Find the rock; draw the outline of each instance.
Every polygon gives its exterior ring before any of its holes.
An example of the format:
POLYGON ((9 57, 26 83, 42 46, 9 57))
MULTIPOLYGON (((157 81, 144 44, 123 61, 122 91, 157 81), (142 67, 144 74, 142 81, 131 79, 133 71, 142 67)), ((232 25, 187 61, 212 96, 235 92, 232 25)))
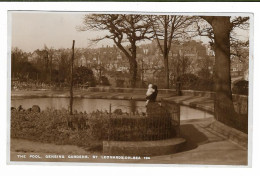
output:
POLYGON ((15 107, 11 107, 11 111, 16 111, 16 108, 15 107))
POLYGON ((33 105, 31 109, 32 113, 33 112, 39 113, 41 111, 39 106, 37 105, 33 105))

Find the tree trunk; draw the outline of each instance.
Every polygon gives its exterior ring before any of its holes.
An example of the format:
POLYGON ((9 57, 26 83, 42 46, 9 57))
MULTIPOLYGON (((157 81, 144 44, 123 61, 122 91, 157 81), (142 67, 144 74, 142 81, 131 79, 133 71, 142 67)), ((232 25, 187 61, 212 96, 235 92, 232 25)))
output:
POLYGON ((175 78, 176 92, 178 96, 181 96, 181 89, 180 74, 180 63, 179 65, 180 61, 180 54, 178 51, 177 55, 176 64, 175 70, 176 70, 175 78))
POLYGON ((130 78, 131 83, 131 87, 134 88, 136 87, 137 73, 137 63, 136 59, 134 59, 132 58, 130 62, 130 70, 131 80, 130 78))
POLYGON ((231 84, 230 65, 230 17, 214 17, 211 23, 213 28, 215 44, 215 70, 216 68, 215 77, 215 89, 216 93, 214 107, 215 105, 215 118, 220 121, 224 122, 224 123, 232 125, 235 114, 234 108, 232 100, 231 84))
POLYGON ((52 55, 51 53, 50 60, 50 84, 52 81, 52 55))
POLYGON ((164 59, 165 75, 165 88, 168 89, 169 89, 169 73, 168 58, 168 44, 167 46, 168 38, 168 16, 165 15, 164 18, 165 22, 164 20, 165 24, 164 29, 164 54, 163 52, 164 59))
POLYGON ((135 42, 132 42, 131 45, 131 57, 129 59, 130 67, 131 83, 131 87, 134 88, 136 87, 137 75, 137 69, 138 65, 136 59, 136 46, 135 42))
POLYGON ((169 89, 169 68, 168 61, 168 57, 167 52, 165 56, 164 55, 164 60, 165 74, 165 88, 168 89, 169 89))

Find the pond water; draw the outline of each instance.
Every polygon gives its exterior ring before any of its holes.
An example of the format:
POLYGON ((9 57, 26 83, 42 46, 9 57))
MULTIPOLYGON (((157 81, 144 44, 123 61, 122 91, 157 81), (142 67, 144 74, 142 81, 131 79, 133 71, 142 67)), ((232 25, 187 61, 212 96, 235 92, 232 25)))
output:
MULTIPOLYGON (((133 111, 144 112, 146 112, 145 101, 139 101, 121 100, 99 99, 90 99, 78 98, 74 98, 73 107, 73 109, 79 111, 77 112, 82 112, 86 111, 88 113, 98 110, 103 111, 109 111, 111 104, 111 109, 112 113, 115 109, 120 109, 124 112, 128 112, 129 113, 133 111)), ((69 107, 69 98, 12 98, 11 102, 11 106, 16 108, 21 105, 25 109, 31 108, 34 104, 40 106, 41 110, 44 110, 48 108, 61 109, 65 108, 66 109, 70 108, 69 107)), ((181 106, 180 109, 180 115, 181 120, 196 119, 206 118, 213 117, 213 115, 203 111, 198 110, 185 106, 181 106)))

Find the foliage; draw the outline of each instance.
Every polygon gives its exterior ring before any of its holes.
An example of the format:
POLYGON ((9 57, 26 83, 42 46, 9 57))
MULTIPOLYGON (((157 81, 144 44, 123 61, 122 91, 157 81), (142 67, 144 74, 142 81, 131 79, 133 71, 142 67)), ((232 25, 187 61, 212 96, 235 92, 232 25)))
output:
POLYGON ((37 113, 26 111, 20 111, 12 110, 11 115, 11 137, 16 138, 20 138, 27 139, 35 141, 46 142, 58 144, 69 144, 82 146, 86 146, 91 145, 90 142, 94 140, 96 141, 103 140, 106 136, 107 128, 106 126, 107 114, 98 112, 94 112, 90 114, 76 114, 72 116, 65 110, 56 110, 48 109, 48 110, 37 113))
POLYGON ((82 84, 87 84, 88 82, 89 86, 95 86, 96 84, 96 83, 93 71, 90 69, 86 67, 82 66, 75 68, 73 77, 74 79, 74 83, 84 85, 82 84))
POLYGON ((124 82, 126 82, 122 79, 117 79, 116 82, 116 87, 124 87, 124 82))
POLYGON ((181 76, 180 75, 179 80, 181 85, 181 89, 183 90, 187 90, 192 89, 192 90, 209 91, 213 91, 214 89, 214 81, 212 77, 206 78, 202 78, 197 76, 193 74, 185 74, 181 76))
POLYGON ((102 86, 103 85, 109 86, 110 84, 108 78, 105 76, 101 76, 100 81, 102 86))
POLYGON ((37 77, 38 69, 35 67, 29 62, 28 61, 28 54, 17 48, 13 48, 12 50, 11 57, 11 65, 12 77, 15 77, 22 81, 25 80, 32 79, 36 79, 37 77))
POLYGON ((244 80, 243 80, 236 82, 233 87, 232 92, 234 94, 248 95, 248 81, 244 80))
POLYGON ((11 110, 11 138, 19 138, 43 142, 59 144, 66 144, 84 146, 90 146, 102 143, 103 140, 109 140, 113 139, 120 140, 143 140, 168 138, 173 135, 171 126, 170 115, 166 116, 164 113, 146 117, 147 116, 137 115, 119 114, 96 111, 88 114, 84 113, 79 113, 71 115, 65 110, 58 110, 48 109, 41 112, 23 111, 11 110))
POLYGON ((25 81, 29 79, 37 79, 38 70, 29 62, 25 61, 21 61, 23 62, 18 63, 15 70, 16 70, 17 73, 16 74, 18 79, 22 81, 25 81))
POLYGON ((188 89, 192 87, 194 87, 194 86, 198 80, 199 79, 196 75, 192 74, 186 74, 179 76, 179 77, 178 79, 181 85, 181 88, 184 89, 188 89))

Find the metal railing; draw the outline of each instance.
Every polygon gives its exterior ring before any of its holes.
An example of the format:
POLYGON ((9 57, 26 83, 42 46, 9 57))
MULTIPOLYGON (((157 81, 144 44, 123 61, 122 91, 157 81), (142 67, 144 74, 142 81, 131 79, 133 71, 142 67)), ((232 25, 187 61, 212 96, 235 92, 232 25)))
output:
POLYGON ((131 114, 123 116, 121 115, 111 114, 110 118, 108 122, 108 141, 145 141, 162 140, 171 138, 179 135, 180 131, 179 129, 180 123, 180 106, 176 104, 170 104, 166 102, 161 102, 161 104, 155 103, 150 103, 147 107, 147 111, 145 115, 141 115, 131 114))

